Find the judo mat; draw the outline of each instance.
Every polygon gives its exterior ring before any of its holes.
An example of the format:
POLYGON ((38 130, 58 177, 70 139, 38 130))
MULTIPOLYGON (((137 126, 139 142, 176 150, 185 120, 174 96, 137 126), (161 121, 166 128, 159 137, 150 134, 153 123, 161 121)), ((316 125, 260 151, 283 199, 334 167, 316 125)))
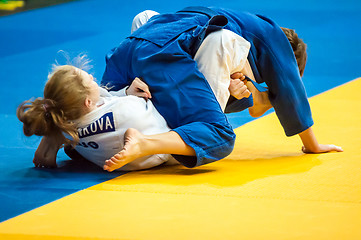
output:
POLYGON ((128 34, 133 16, 145 9, 152 9, 160 12, 175 11, 189 5, 206 5, 221 6, 215 1, 173 3, 170 7, 159 1, 140 1, 137 7, 130 3, 120 3, 116 1, 94 1, 90 0, 70 3, 26 12, 0 18, 0 77, 3 85, 0 91, 1 108, 0 171, 0 239, 361 239, 361 114, 361 81, 358 63, 361 59, 360 32, 359 28, 361 4, 356 1, 331 2, 321 1, 314 3, 306 1, 302 7, 280 1, 277 6, 274 2, 256 1, 240 6, 238 1, 222 2, 222 7, 233 8, 262 13, 274 19, 283 26, 295 28, 308 44, 309 58, 304 79, 315 121, 314 130, 320 143, 332 143, 343 147, 344 153, 302 154, 299 137, 286 138, 274 112, 252 121, 246 112, 228 115, 237 135, 236 145, 232 154, 221 161, 192 169, 180 166, 158 167, 150 170, 127 173, 107 173, 89 163, 69 160, 63 153, 59 153, 59 169, 35 169, 32 165, 32 156, 40 139, 23 137, 15 113, 16 106, 24 100, 36 96, 42 96, 42 89, 51 64, 61 50, 74 54, 86 51, 93 60, 95 76, 99 79, 104 68, 104 54, 128 34))

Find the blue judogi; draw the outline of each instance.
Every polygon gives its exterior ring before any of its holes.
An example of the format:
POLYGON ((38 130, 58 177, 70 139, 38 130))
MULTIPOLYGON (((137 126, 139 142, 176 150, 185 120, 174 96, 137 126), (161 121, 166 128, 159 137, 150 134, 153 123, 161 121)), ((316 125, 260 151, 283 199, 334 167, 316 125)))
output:
MULTIPOLYGON (((231 10, 217 9, 213 9, 219 14, 223 15, 228 19, 228 23, 225 27, 241 36, 251 43, 251 48, 248 57, 256 82, 261 83, 265 82, 268 88, 270 101, 282 125, 287 136, 291 136, 299 133, 307 129, 313 125, 313 121, 309 104, 304 86, 300 76, 296 60, 291 46, 287 38, 279 26, 271 20, 263 16, 246 13, 239 13, 231 10)), ((244 99, 238 102, 247 101, 244 99)), ((232 109, 232 106, 227 107, 232 109)))
MULTIPOLYGON (((135 77, 140 77, 148 84, 153 96, 152 100, 157 109, 166 120, 169 126, 180 135, 185 142, 195 150, 197 157, 174 156, 185 166, 192 167, 212 162, 224 158, 233 150, 235 135, 230 124, 221 109, 207 81, 199 71, 193 57, 199 46, 208 33, 218 30, 225 26, 250 41, 252 46, 249 60, 252 68, 256 67, 255 75, 257 82, 266 82, 270 88, 270 98, 276 109, 277 114, 287 113, 296 106, 297 115, 289 120, 282 116, 280 119, 285 128, 286 134, 291 135, 301 131, 311 123, 298 116, 303 114, 311 118, 307 99, 301 81, 302 90, 296 83, 296 91, 288 84, 279 83, 277 77, 281 68, 273 68, 274 64, 269 62, 275 58, 268 58, 268 45, 261 45, 253 37, 258 35, 252 35, 242 27, 254 25, 254 30, 262 29, 263 19, 246 13, 243 20, 243 14, 233 13, 218 9, 197 8, 203 13, 191 12, 181 12, 173 14, 163 14, 152 17, 148 23, 143 26, 126 39, 116 48, 109 52, 106 58, 107 62, 102 84, 114 87, 114 91, 120 89, 130 84, 135 77), (280 102, 284 100, 283 96, 296 98, 296 102, 301 99, 304 103, 294 105, 280 102), (215 16, 217 11, 225 16, 215 16), (270 77, 264 78, 268 72, 270 77), (274 77, 276 83, 271 82, 274 77)), ((243 99, 239 105, 242 109, 233 107, 236 111, 243 110, 252 99, 243 99)), ((289 62, 293 63, 295 59, 285 55, 289 62)), ((281 47, 291 48, 290 45, 281 44, 281 47)), ((283 35, 280 40, 288 39, 283 35)), ((279 40, 279 35, 272 40, 279 40)), ((281 78, 282 81, 287 79, 281 78)), ((291 72, 295 69, 291 68, 291 72)))

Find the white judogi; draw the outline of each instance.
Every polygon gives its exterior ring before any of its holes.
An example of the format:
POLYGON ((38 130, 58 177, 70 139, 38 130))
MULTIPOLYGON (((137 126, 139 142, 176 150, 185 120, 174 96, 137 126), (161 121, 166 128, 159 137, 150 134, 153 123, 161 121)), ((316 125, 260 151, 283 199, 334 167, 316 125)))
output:
MULTIPOLYGON (((146 135, 162 133, 166 132, 170 130, 162 116, 160 115, 151 102, 135 96, 124 96, 124 89, 117 92, 110 92, 100 87, 101 99, 99 103, 99 107, 76 121, 78 125, 78 133, 80 138, 80 142, 75 149, 85 158, 99 166, 103 167, 106 160, 122 150, 124 143, 124 133, 129 128, 134 128, 146 135)), ((138 159, 117 170, 123 170, 127 171, 145 169, 159 165, 170 160, 175 161, 171 155, 159 154, 138 159)))

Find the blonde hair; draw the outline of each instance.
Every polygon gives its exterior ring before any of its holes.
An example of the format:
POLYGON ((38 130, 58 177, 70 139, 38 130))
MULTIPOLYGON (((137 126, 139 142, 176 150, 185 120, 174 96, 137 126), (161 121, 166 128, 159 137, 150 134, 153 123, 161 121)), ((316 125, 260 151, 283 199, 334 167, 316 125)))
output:
POLYGON ((62 66, 55 66, 52 73, 48 75, 48 80, 44 89, 44 98, 38 98, 32 101, 30 100, 26 101, 19 105, 17 112, 17 116, 20 121, 23 122, 23 131, 26 136, 30 136, 34 135, 41 136, 57 136, 63 138, 63 143, 75 145, 79 140, 76 125, 73 121, 85 114, 84 102, 89 93, 89 89, 83 82, 83 78, 78 69, 70 65, 64 65, 62 66), (70 136, 71 140, 64 137, 63 133, 64 133, 70 136))

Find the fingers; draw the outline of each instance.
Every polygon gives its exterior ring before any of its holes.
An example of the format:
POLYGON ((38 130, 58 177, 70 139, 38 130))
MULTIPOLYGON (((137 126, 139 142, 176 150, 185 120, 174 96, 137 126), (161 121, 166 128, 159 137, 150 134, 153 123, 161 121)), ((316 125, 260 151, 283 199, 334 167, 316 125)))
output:
POLYGON ((335 151, 338 152, 343 152, 343 149, 340 147, 332 144, 328 145, 326 145, 320 144, 321 152, 320 150, 321 154, 323 151, 324 153, 329 152, 335 151))
POLYGON ((147 100, 152 97, 147 93, 145 92, 138 92, 136 95, 136 96, 144 98, 146 100, 147 100))
POLYGON ((249 97, 250 93, 250 92, 245 84, 239 79, 232 79, 230 85, 230 89, 229 87, 230 94, 238 99, 244 98, 245 97, 249 97))
POLYGON ((33 161, 35 168, 57 168, 56 160, 51 161, 47 159, 44 159, 34 158, 33 161))
POLYGON ((332 150, 330 151, 343 152, 343 150, 340 146, 332 145, 331 144, 331 148, 332 150))
POLYGON ((339 152, 343 152, 343 149, 341 147, 334 145, 326 145, 320 144, 319 147, 319 149, 315 151, 308 149, 304 146, 302 147, 302 151, 305 153, 322 153, 335 152, 333 151, 339 152))
POLYGON ((230 94, 236 98, 239 99, 246 97, 248 97, 252 94, 251 93, 243 81, 239 79, 231 79, 229 89, 230 94))
POLYGON ((135 78, 132 83, 128 90, 128 94, 137 96, 141 97, 145 97, 146 99, 151 98, 152 98, 152 96, 149 89, 148 85, 141 80, 142 79, 136 78, 135 78))
POLYGON ((148 85, 138 78, 136 78, 137 82, 138 85, 139 83, 138 88, 139 88, 144 92, 146 93, 148 98, 152 98, 148 85))
POLYGON ((232 88, 232 90, 234 90, 242 88, 247 88, 243 81, 242 81, 239 79, 231 79, 230 88, 232 88))
POLYGON ((240 79, 241 81, 245 80, 245 78, 244 74, 240 72, 235 72, 237 73, 233 73, 231 76, 232 79, 240 79))

